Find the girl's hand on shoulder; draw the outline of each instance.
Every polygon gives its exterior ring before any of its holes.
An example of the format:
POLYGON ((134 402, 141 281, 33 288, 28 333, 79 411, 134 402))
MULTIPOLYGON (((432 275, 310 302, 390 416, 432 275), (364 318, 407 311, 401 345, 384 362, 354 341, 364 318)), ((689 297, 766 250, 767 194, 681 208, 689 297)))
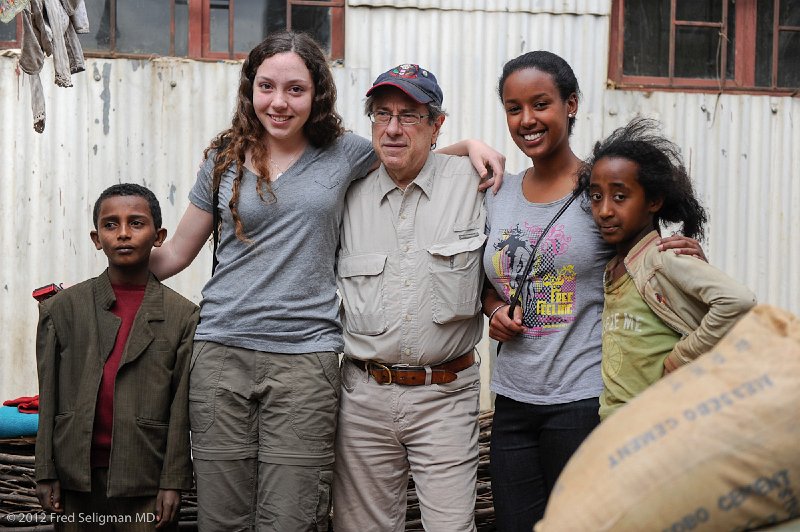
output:
POLYGON ((510 341, 524 330, 522 324, 522 310, 518 305, 514 311, 514 317, 513 319, 508 316, 509 305, 505 304, 489 318, 489 336, 493 339, 502 342, 510 341))
POLYGON ((491 187, 493 193, 496 194, 502 185, 503 179, 503 173, 497 174, 491 173, 493 172, 489 172, 484 176, 482 177, 479 186, 479 191, 484 191, 491 187))
POLYGON ((471 163, 481 179, 479 190, 484 190, 491 187, 494 193, 498 191, 502 182, 502 177, 505 170, 505 156, 480 140, 472 139, 466 139, 436 150, 436 153, 461 156, 469 156, 471 163))
POLYGON ((662 238, 657 243, 659 251, 663 252, 671 249, 676 255, 686 255, 693 256, 706 262, 708 261, 701 246, 697 240, 679 234, 675 234, 671 236, 662 238))

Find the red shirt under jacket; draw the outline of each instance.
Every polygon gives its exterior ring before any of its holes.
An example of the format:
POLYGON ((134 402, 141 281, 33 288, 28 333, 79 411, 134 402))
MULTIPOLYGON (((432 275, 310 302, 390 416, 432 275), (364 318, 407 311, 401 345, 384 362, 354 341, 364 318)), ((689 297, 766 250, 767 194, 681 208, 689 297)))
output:
POLYGON ((122 319, 112 351, 105 364, 97 398, 92 438, 91 457, 91 467, 109 467, 113 422, 114 385, 122 356, 136 315, 141 305, 144 296, 146 285, 136 286, 127 286, 111 284, 117 300, 110 310, 114 314, 122 319))

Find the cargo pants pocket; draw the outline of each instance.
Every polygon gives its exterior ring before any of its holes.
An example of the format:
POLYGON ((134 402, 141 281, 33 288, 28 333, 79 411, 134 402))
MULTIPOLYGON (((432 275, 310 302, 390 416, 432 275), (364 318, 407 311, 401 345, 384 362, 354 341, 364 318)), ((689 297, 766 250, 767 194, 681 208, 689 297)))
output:
POLYGON ((226 358, 228 354, 225 346, 211 342, 200 342, 195 344, 190 365, 189 410, 190 431, 194 433, 206 432, 213 424, 215 413, 217 391, 226 358))

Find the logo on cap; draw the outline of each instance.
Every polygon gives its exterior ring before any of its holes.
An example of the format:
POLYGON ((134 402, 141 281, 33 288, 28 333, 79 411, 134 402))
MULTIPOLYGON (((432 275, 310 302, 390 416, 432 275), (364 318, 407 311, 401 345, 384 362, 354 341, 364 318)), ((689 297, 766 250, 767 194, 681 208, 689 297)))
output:
POLYGON ((414 79, 418 78, 418 73, 427 78, 429 73, 415 64, 403 64, 396 67, 389 72, 389 75, 393 77, 398 77, 406 79, 414 79))

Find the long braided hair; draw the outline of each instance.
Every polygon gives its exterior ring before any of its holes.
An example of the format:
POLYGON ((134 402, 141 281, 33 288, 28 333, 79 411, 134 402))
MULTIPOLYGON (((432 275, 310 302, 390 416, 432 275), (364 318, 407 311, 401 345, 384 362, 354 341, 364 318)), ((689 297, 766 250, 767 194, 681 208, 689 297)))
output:
POLYGON ((335 111, 336 89, 333 77, 323 52, 315 41, 307 34, 290 31, 283 31, 269 34, 266 39, 252 49, 243 64, 240 77, 236 108, 230 127, 217 135, 203 153, 205 158, 215 154, 212 183, 213 190, 218 190, 223 173, 233 165, 236 170, 229 207, 235 224, 235 234, 239 240, 248 241, 246 234, 237 209, 247 151, 251 150, 252 162, 257 174, 256 191, 263 202, 267 196, 275 197, 269 178, 269 150, 265 139, 266 131, 255 113, 253 102, 253 85, 257 70, 265 59, 281 53, 294 52, 301 58, 309 71, 314 85, 314 97, 309 118, 303 127, 303 133, 310 144, 316 147, 327 147, 344 133, 341 116, 335 111))

